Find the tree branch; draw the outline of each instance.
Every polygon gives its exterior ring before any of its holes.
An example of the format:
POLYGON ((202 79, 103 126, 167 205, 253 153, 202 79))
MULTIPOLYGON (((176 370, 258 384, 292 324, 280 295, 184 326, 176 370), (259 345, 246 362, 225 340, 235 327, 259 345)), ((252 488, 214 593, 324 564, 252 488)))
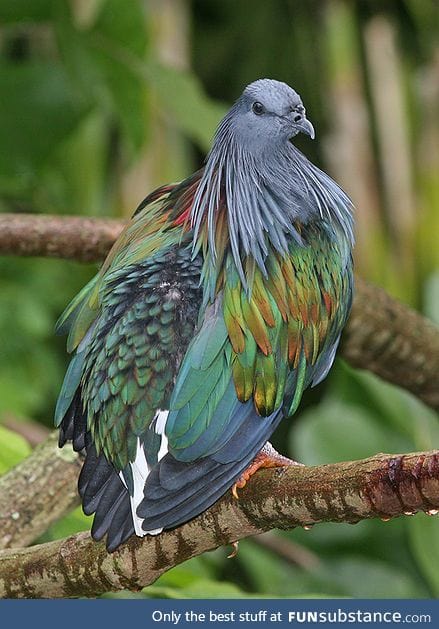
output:
POLYGON ((68 538, 24 549, 0 551, 0 596, 11 598, 45 598, 91 596, 122 589, 138 590, 152 583, 167 570, 192 557, 243 538, 276 528, 287 529, 326 521, 354 523, 367 518, 379 517, 385 519, 424 510, 434 515, 439 510, 439 451, 402 455, 379 454, 364 460, 312 467, 298 466, 258 472, 241 492, 239 502, 229 492, 210 509, 183 526, 155 537, 132 538, 113 554, 108 554, 103 543, 94 543, 86 532, 68 538))
POLYGON ((119 220, 87 218, 74 216, 44 215, 0 213, 0 255, 29 256, 39 256, 71 259, 83 262, 101 261, 106 255, 122 229, 125 223, 119 220))
POLYGON ((44 443, 37 447, 31 455, 8 473, 0 477, 0 548, 24 546, 32 542, 45 532, 50 524, 55 521, 79 503, 76 486, 81 464, 78 456, 69 447, 61 451, 57 445, 57 436, 54 432, 44 443))
POLYGON ((369 284, 357 277, 352 312, 344 333, 340 353, 352 366, 369 370, 380 377, 409 391, 435 410, 439 410, 439 328, 417 312, 389 296, 383 289, 369 284))
MULTIPOLYGON (((350 320, 346 328, 340 354, 356 367, 369 370, 381 377, 410 391, 434 409, 439 410, 439 329, 418 313, 393 299, 381 289, 367 284, 357 277, 353 310, 350 320)), ((45 256, 67 258, 82 261, 97 261, 103 259, 123 227, 122 221, 75 217, 45 216, 18 214, 0 214, 0 254, 30 256, 45 256)))

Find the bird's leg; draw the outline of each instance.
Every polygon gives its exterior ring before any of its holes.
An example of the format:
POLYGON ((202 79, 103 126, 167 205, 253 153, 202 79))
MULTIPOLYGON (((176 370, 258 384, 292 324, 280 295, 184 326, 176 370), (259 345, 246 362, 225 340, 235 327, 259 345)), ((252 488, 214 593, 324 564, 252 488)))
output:
POLYGON ((232 487, 232 494, 237 499, 239 498, 237 490, 243 488, 251 477, 258 469, 265 468, 282 467, 294 465, 302 465, 302 464, 283 456, 277 452, 269 442, 267 442, 255 458, 249 467, 245 469, 239 478, 232 487))

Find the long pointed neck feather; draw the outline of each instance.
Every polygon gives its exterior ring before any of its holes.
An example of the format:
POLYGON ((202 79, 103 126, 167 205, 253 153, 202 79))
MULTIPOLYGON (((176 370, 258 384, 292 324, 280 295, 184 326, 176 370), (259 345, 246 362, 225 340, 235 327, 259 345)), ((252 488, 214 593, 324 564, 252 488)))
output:
POLYGON ((346 240, 349 245, 353 245, 352 204, 349 198, 331 178, 315 166, 289 142, 275 153, 261 154, 257 160, 236 141, 231 124, 231 117, 226 117, 218 129, 212 149, 208 156, 202 177, 196 191, 190 213, 193 234, 194 252, 203 248, 206 265, 213 267, 204 271, 212 278, 218 275, 225 253, 224 249, 229 246, 243 286, 251 290, 247 274, 249 257, 267 276, 265 260, 271 251, 277 251, 284 257, 292 240, 299 246, 305 246, 300 233, 301 227, 309 223, 321 223, 322 229, 328 229, 338 237, 346 240))

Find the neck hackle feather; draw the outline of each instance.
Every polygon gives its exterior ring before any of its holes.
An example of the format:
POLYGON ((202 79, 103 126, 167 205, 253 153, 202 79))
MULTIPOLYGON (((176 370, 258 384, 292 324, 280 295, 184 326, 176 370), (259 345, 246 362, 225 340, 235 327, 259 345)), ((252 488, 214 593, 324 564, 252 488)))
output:
POLYGON ((289 242, 294 241, 299 246, 305 246, 301 233, 303 225, 318 222, 337 233, 352 247, 353 239, 352 201, 329 176, 311 163, 291 142, 286 142, 268 153, 262 152, 256 156, 240 144, 233 125, 234 113, 233 108, 219 126, 193 201, 190 216, 193 233, 193 244, 195 253, 203 246, 207 266, 213 267, 205 273, 215 277, 224 259, 225 249, 229 246, 241 281, 246 290, 251 290, 251 279, 245 271, 255 265, 267 276, 266 259, 271 251, 277 251, 282 257, 288 254, 289 242))

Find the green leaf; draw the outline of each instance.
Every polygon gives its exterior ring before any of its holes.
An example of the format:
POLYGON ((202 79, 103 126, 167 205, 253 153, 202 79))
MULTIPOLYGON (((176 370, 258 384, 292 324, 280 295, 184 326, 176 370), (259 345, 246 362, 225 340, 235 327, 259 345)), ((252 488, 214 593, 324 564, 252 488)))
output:
POLYGON ((77 507, 74 511, 60 519, 60 520, 52 524, 50 527, 38 541, 40 543, 63 538, 79 532, 89 530, 93 520, 93 516, 86 516, 82 511, 82 507, 77 507))
POLYGON ((128 0, 122 3, 117 0, 107 0, 102 6, 91 28, 78 30, 67 5, 58 6, 56 27, 58 36, 58 41, 63 60, 71 76, 83 94, 91 98, 98 107, 109 114, 120 125, 123 140, 131 148, 138 149, 144 142, 147 126, 147 85, 137 65, 142 63, 147 47, 146 19, 139 0, 128 0))
POLYGON ((3 62, 0 65, 0 92, 3 96, 0 101, 0 185, 10 177, 17 177, 25 186, 42 167, 44 162, 51 153, 73 130, 87 110, 86 104, 74 90, 62 68, 57 63, 30 62, 17 65, 3 62))
POLYGON ((174 588, 184 588, 189 586, 201 579, 209 579, 215 571, 209 569, 205 556, 198 556, 200 557, 195 557, 168 571, 161 576, 156 583, 159 587, 174 588))
POLYGON ((237 598, 247 596, 236 584, 223 581, 218 584, 215 580, 216 571, 211 564, 210 560, 212 556, 221 561, 226 555, 224 548, 205 556, 195 557, 172 569, 161 576, 153 586, 146 587, 143 591, 148 597, 155 598, 237 598))
POLYGON ((107 0, 88 38, 90 49, 101 71, 111 98, 114 113, 119 116, 123 131, 135 149, 140 148, 144 142, 146 129, 147 99, 147 85, 131 66, 131 58, 143 60, 146 50, 146 32, 145 15, 138 0, 126 0, 122 3, 118 0, 107 0))
POLYGON ((19 22, 38 22, 50 19, 52 12, 52 8, 54 0, 14 0, 12 3, 11 0, 0 0, 0 20, 3 24, 19 22))
POLYGON ((428 594, 417 581, 415 577, 405 571, 399 566, 392 565, 382 561, 368 559, 364 557, 354 557, 346 556, 339 560, 335 560, 327 568, 327 577, 341 596, 347 596, 355 598, 415 598, 424 597, 428 594))
POLYGON ((106 116, 100 111, 95 109, 82 120, 73 134, 54 153, 38 181, 38 206, 50 211, 52 207, 59 213, 94 215, 102 213, 109 217, 112 209, 108 203, 104 205, 102 192, 106 183, 106 154, 108 142, 108 132, 106 116))
POLYGON ((429 276, 425 283, 424 290, 424 314, 439 326, 439 270, 429 276))
POLYGON ((290 434, 291 442, 291 449, 296 459, 309 465, 359 459, 371 456, 381 451, 394 452, 404 451, 407 446, 406 441, 398 434, 378 425, 374 420, 373 415, 361 406, 345 403, 340 400, 328 398, 318 406, 310 409, 301 414, 300 419, 290 434))
POLYGON ((151 598, 191 599, 202 599, 207 598, 211 599, 234 598, 247 598, 249 595, 242 591, 239 587, 232 583, 224 581, 220 582, 204 579, 190 585, 184 588, 179 589, 154 585, 147 588, 144 592, 151 598))
POLYGON ((146 13, 142 7, 143 3, 138 0, 126 0, 122 3, 118 0, 106 0, 102 6, 100 11, 96 19, 92 32, 106 38, 109 43, 118 44, 140 58, 144 55, 146 48, 146 33, 145 29, 146 17, 146 13))
POLYGON ((199 81, 193 74, 161 65, 157 65, 150 63, 147 74, 156 93, 161 106, 176 123, 178 127, 203 149, 207 151, 210 147, 215 129, 219 121, 224 115, 226 111, 226 107, 208 98, 203 90, 199 81))
POLYGON ((412 419, 407 412, 407 406, 413 397, 406 391, 379 378, 368 371, 355 369, 351 367, 342 360, 338 360, 332 375, 337 386, 338 396, 346 402, 367 408, 374 418, 374 423, 387 426, 411 439, 412 433, 412 419))
POLYGON ((20 415, 44 418, 47 425, 51 425, 54 403, 61 384, 67 361, 63 339, 54 339, 54 323, 65 305, 73 295, 90 276, 90 270, 84 269, 79 265, 60 261, 53 265, 53 260, 6 258, 0 258, 0 336, 1 340, 0 363, 0 412, 9 412, 20 415))
POLYGON ((439 520, 435 517, 428 516, 424 514, 418 514, 412 519, 409 531, 410 544, 414 554, 415 560, 419 569, 431 587, 433 597, 437 598, 439 595, 439 572, 437 568, 439 564, 439 520))
POLYGON ((30 454, 31 448, 27 441, 21 436, 14 432, 7 429, 0 425, 0 475, 3 474, 11 468, 15 466, 30 454))

